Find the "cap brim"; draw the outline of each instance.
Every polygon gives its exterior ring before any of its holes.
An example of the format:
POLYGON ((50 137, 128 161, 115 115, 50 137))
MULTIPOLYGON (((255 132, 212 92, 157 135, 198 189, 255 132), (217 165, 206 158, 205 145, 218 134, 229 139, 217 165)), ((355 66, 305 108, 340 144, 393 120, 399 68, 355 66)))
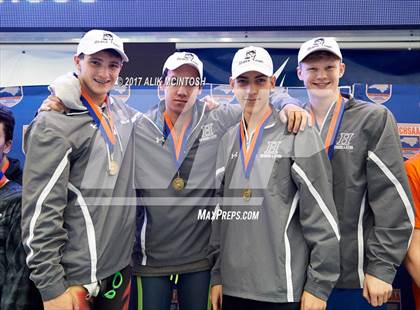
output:
POLYGON ((246 66, 240 66, 242 67, 236 70, 237 71, 232 72, 232 79, 235 79, 242 74, 247 72, 254 71, 258 72, 265 75, 266 76, 270 77, 274 75, 273 71, 268 68, 261 67, 257 67, 254 65, 248 65, 246 66))
POLYGON ((200 70, 199 66, 191 62, 185 62, 183 63, 179 63, 170 65, 166 65, 166 68, 169 70, 174 70, 182 66, 183 65, 189 65, 195 68, 198 72, 200 76, 201 79, 202 77, 202 72, 200 70))
POLYGON ((82 53, 87 55, 91 55, 101 51, 103 50, 110 49, 114 50, 119 53, 122 58, 122 59, 124 62, 128 62, 129 60, 126 54, 122 51, 114 46, 110 45, 109 46, 103 45, 101 46, 97 46, 94 48, 87 49, 83 51, 80 51, 77 55, 81 54, 82 53))
POLYGON ((328 52, 336 56, 341 60, 342 60, 342 55, 338 54, 330 49, 325 47, 320 47, 312 50, 308 53, 299 59, 298 60, 299 63, 303 61, 306 57, 315 52, 324 51, 328 52))

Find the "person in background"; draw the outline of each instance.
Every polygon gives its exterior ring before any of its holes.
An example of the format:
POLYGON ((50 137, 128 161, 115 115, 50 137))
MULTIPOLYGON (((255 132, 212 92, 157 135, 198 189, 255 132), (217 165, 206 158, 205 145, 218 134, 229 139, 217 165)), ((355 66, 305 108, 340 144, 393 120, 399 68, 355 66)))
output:
POLYGON ((23 172, 20 166, 20 161, 17 159, 7 156, 8 163, 7 167, 2 167, 5 169, 4 173, 8 179, 15 182, 20 185, 22 185, 22 176, 23 172))
POLYGON ((405 260, 405 266, 409 272, 413 280, 413 294, 415 299, 416 309, 420 309, 420 154, 418 154, 405 162, 405 166, 411 190, 412 194, 416 217, 415 220, 415 227, 411 242, 405 260))
POLYGON ((26 257, 21 238, 21 186, 9 179, 5 172, 7 169, 9 161, 6 155, 11 151, 13 134, 15 121, 11 111, 4 107, 0 106, 0 309, 5 310, 37 310, 42 309, 42 301, 39 294, 34 284, 29 278, 30 273, 25 261, 26 257))

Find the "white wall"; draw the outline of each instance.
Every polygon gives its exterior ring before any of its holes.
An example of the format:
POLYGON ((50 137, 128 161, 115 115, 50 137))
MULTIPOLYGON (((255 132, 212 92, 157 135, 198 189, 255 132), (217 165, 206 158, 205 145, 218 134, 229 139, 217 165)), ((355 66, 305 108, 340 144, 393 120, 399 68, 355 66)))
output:
POLYGON ((73 60, 73 56, 76 50, 77 44, 48 44, 44 45, 38 44, 4 44, 0 46, 0 87, 38 85, 48 85, 57 77, 62 74, 74 70, 73 60))

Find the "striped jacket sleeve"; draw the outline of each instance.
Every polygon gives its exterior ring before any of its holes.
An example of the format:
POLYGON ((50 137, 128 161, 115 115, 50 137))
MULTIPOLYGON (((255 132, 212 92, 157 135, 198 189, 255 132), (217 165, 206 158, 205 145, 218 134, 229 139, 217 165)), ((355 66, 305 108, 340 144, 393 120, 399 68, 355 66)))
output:
POLYGON ((407 178, 404 168, 401 152, 400 141, 393 116, 386 108, 375 111, 370 122, 372 126, 370 133, 366 167, 367 181, 367 198, 368 204, 374 216, 374 222, 373 227, 368 236, 367 243, 365 247, 367 260, 366 272, 388 283, 392 284, 396 271, 396 267, 400 265, 406 254, 414 225, 414 214, 412 206, 412 200, 407 178))
POLYGON ((309 259, 306 273, 307 277, 304 290, 326 301, 339 277, 340 269, 340 250, 339 245, 340 235, 337 214, 333 198, 331 168, 319 136, 312 127, 305 130, 296 134, 294 149, 294 162, 292 166, 292 177, 298 188, 299 196, 299 214, 303 235, 309 250, 309 259))
POLYGON ((50 116, 56 112, 40 113, 36 120, 31 124, 25 136, 26 159, 23 177, 22 212, 22 233, 23 243, 27 256, 26 260, 28 267, 32 270, 30 277, 38 288, 44 301, 54 298, 65 292, 66 288, 64 271, 61 265, 61 252, 67 240, 67 234, 63 224, 63 215, 67 202, 67 188, 70 168, 69 159, 72 149, 67 140, 58 134, 56 129, 45 126, 45 116, 50 116))

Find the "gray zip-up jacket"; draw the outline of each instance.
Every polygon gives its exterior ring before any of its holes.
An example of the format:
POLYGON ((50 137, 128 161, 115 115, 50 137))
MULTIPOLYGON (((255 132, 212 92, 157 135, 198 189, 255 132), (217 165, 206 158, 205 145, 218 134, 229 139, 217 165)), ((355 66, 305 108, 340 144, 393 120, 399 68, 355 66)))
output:
MULTIPOLYGON (((123 104, 111 98, 109 106, 115 125, 117 137, 113 159, 118 163, 119 171, 114 176, 108 173, 108 157, 104 139, 83 105, 79 102, 77 97, 67 96, 67 92, 72 90, 64 87, 56 92, 71 111, 67 113, 45 112, 39 114, 29 127, 25 135, 26 160, 24 169, 23 184, 22 225, 23 242, 27 255, 27 264, 32 271, 31 277, 42 295, 43 300, 49 300, 61 294, 71 285, 94 283, 107 277, 129 265, 130 261, 135 229, 135 206, 132 205, 135 194, 133 186, 133 166, 132 117, 123 104)), ((76 78, 75 87, 79 84, 76 78)))
MULTIPOLYGON (((396 271, 396 267, 401 263, 405 256, 413 229, 414 221, 414 214, 411 202, 411 196, 404 168, 399 139, 394 118, 387 108, 380 105, 357 101, 352 98, 345 98, 345 110, 340 129, 337 137, 332 160, 334 194, 334 198, 339 218, 341 235, 341 275, 336 287, 343 288, 363 288, 364 274, 368 273, 388 283, 392 284, 396 271)), ((320 133, 321 138, 325 140, 333 112, 331 107, 320 133)))
POLYGON ((164 101, 137 122, 135 129, 135 149, 136 155, 135 164, 136 186, 140 200, 138 211, 136 242, 133 255, 134 271, 141 275, 154 273, 149 267, 167 267, 159 270, 164 273, 176 273, 209 270, 210 266, 207 259, 207 250, 211 227, 210 222, 198 220, 199 209, 213 209, 215 205, 214 200, 215 188, 214 173, 218 143, 228 128, 238 122, 241 113, 239 105, 228 105, 209 111, 204 103, 197 101, 193 108, 193 116, 184 152, 185 157, 179 169, 179 175, 185 182, 185 186, 182 190, 178 191, 173 188, 171 183, 178 175, 174 161, 173 148, 170 138, 165 135, 163 118, 164 106, 164 101))
POLYGON ((303 289, 324 300, 327 299, 339 276, 340 257, 339 252, 339 233, 337 217, 332 194, 331 169, 319 137, 314 129, 308 128, 296 135, 288 134, 276 115, 272 114, 263 132, 261 144, 257 152, 249 179, 245 178, 241 158, 238 135, 239 125, 232 127, 222 139, 219 147, 216 174, 221 185, 219 193, 220 199, 220 208, 227 216, 214 216, 210 257, 215 262, 211 276, 212 285, 223 284, 223 294, 237 297, 268 302, 299 302, 303 289), (249 215, 243 217, 245 212, 258 212, 257 218, 249 221, 249 215), (244 189, 252 189, 251 200, 244 199, 244 189))

